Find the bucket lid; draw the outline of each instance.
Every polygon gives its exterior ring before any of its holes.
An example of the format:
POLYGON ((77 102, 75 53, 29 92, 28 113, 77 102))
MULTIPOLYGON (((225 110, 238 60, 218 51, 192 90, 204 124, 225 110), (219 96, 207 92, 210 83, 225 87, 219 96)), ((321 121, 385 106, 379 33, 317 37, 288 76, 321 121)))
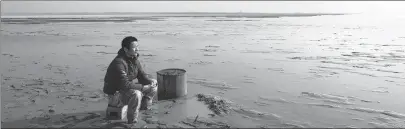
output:
POLYGON ((177 68, 171 68, 167 69, 164 69, 157 72, 157 74, 162 75, 176 76, 183 75, 186 73, 186 70, 177 68))

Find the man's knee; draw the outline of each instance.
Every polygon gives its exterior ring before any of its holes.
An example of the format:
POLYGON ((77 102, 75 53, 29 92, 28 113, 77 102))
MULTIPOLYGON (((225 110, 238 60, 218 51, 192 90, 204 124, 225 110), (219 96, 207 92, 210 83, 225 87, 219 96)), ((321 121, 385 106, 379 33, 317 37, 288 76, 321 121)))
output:
POLYGON ((130 93, 131 97, 133 97, 137 99, 141 99, 142 97, 142 92, 138 90, 132 89, 131 88, 130 93))

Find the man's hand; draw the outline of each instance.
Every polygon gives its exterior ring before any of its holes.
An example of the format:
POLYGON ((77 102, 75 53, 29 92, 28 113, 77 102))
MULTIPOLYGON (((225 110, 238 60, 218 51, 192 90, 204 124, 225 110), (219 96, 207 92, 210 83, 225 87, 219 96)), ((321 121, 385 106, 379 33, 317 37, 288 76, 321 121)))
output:
POLYGON ((153 87, 156 87, 157 85, 157 80, 155 79, 150 79, 151 83, 150 85, 153 87))

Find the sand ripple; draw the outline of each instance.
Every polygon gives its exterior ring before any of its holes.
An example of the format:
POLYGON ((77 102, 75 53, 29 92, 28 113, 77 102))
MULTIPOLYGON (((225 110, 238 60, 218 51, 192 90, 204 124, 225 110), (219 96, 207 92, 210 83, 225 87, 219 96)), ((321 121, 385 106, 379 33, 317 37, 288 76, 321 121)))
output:
POLYGON ((350 99, 339 96, 324 94, 320 94, 308 92, 303 92, 300 94, 314 98, 325 99, 330 99, 340 101, 347 101, 350 99))
POLYGON ((367 108, 362 108, 357 107, 353 108, 347 108, 347 109, 361 112, 370 113, 377 114, 381 114, 396 118, 398 118, 405 119, 405 115, 403 114, 391 111, 379 110, 367 108))
MULTIPOLYGON (((360 99, 356 97, 348 96, 344 96, 328 94, 322 94, 307 92, 302 92, 301 96, 309 97, 310 98, 322 100, 323 102, 331 104, 335 104, 345 106, 351 105, 355 105, 356 104, 355 101, 367 103, 381 103, 377 101, 375 101, 360 99)), ((331 105, 327 106, 328 107, 335 107, 337 106, 331 105)))
POLYGON ((270 102, 286 103, 294 103, 296 102, 289 101, 282 98, 279 98, 275 99, 266 97, 259 97, 260 100, 262 100, 270 102))
POLYGON ((192 78, 188 80, 188 83, 196 84, 207 87, 219 89, 223 90, 232 89, 237 89, 237 87, 233 87, 232 85, 225 83, 227 82, 221 81, 217 81, 205 79, 198 79, 192 78))

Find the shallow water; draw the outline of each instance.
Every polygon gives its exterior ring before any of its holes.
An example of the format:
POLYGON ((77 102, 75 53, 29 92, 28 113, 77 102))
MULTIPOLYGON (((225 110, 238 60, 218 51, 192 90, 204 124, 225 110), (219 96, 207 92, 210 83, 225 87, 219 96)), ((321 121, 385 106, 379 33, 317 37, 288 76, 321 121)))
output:
MULTIPOLYGON (((88 23, 10 24, 1 24, 2 58, 2 77, 4 85, 2 83, 2 104, 12 100, 5 91, 10 89, 11 82, 18 87, 19 83, 3 80, 8 77, 16 77, 53 79, 62 82, 67 79, 82 85, 89 91, 97 91, 101 89, 106 68, 120 47, 120 41, 124 36, 133 35, 140 39, 141 61, 148 73, 155 77, 158 70, 169 68, 182 68, 187 70, 189 88, 189 94, 204 92, 220 95, 248 108, 277 116, 285 123, 272 123, 265 117, 256 117, 237 112, 252 120, 243 121, 241 126, 284 127, 404 127, 405 105, 401 99, 405 92, 405 47, 403 43, 405 39, 404 16, 344 15, 340 16, 293 17, 283 18, 245 18, 241 20, 222 20, 225 18, 168 18, 157 21, 144 20, 121 23, 88 23)), ((244 118, 234 117, 228 119, 229 123, 239 123, 244 118)), ((9 117, 12 110, 8 110, 3 106, 2 111, 9 117)))

